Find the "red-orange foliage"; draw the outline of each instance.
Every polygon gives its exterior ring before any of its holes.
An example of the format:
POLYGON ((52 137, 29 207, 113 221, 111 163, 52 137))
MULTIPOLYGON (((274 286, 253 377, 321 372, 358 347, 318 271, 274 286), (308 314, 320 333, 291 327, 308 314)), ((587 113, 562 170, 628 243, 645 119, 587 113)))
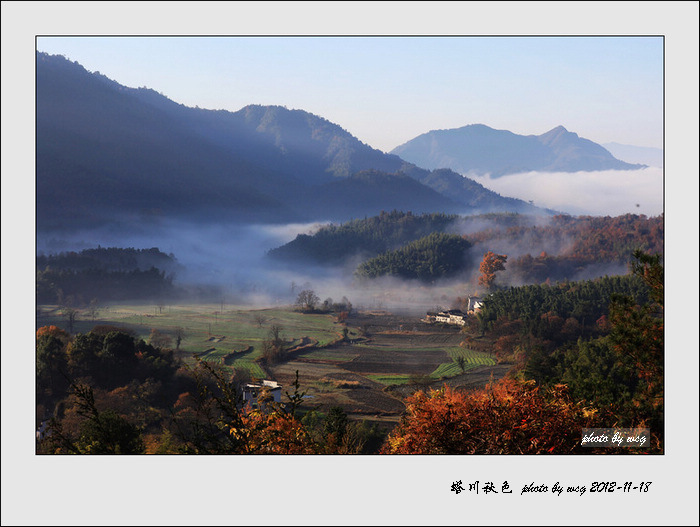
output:
POLYGON ((535 226, 523 223, 506 227, 513 219, 494 217, 494 228, 484 229, 466 237, 473 244, 493 245, 506 242, 514 252, 522 255, 509 262, 507 275, 518 277, 527 282, 540 283, 549 278, 556 281, 575 276, 581 266, 605 262, 623 264, 629 262, 630 254, 635 247, 644 247, 647 253, 663 253, 664 227, 663 215, 649 219, 643 215, 626 215, 615 217, 555 216, 545 225, 535 226))
POLYGON ((595 427, 598 420, 595 411, 587 409, 569 398, 566 386, 559 385, 547 390, 536 387, 534 383, 504 379, 481 390, 469 393, 458 392, 446 386, 440 390, 432 390, 427 394, 419 391, 406 400, 407 412, 401 423, 390 435, 381 452, 396 454, 527 454, 556 453, 565 454, 583 450, 581 446, 582 428, 595 427))
POLYGON ((479 268, 481 275, 478 279, 478 283, 488 288, 491 287, 495 278, 495 272, 505 270, 505 263, 507 259, 507 255, 502 255, 496 254, 491 251, 487 251, 484 256, 479 268))
POLYGON ((241 418, 242 424, 240 428, 230 428, 230 433, 238 439, 243 440, 245 453, 254 454, 312 454, 316 452, 314 443, 302 424, 292 416, 275 412, 268 414, 256 410, 252 411, 245 411, 241 418))
MULTIPOLYGON (((219 451, 210 450, 211 453, 228 454, 309 454, 316 453, 316 445, 300 421, 290 415, 278 410, 272 402, 267 413, 247 406, 237 411, 235 416, 229 415, 216 420, 217 430, 230 437, 230 442, 220 442, 226 449, 219 451)), ((180 394, 173 408, 181 430, 191 430, 194 423, 204 424, 200 413, 203 408, 192 394, 186 392, 180 394)), ((209 406, 209 412, 214 409, 209 406)), ((211 449, 217 445, 210 445, 211 449)))
POLYGON ((69 341, 70 337, 68 333, 62 329, 54 325, 40 327, 36 332, 36 338, 38 341, 41 337, 49 335, 53 336, 65 343, 69 341))

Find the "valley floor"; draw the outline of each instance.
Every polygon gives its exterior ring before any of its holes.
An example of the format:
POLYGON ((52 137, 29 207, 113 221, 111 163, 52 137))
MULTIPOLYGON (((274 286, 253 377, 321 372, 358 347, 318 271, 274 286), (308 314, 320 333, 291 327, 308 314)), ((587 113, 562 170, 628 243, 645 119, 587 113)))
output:
POLYGON ((479 354, 466 364, 465 372, 443 378, 434 374, 440 367, 453 362, 452 353, 474 353, 459 347, 464 337, 458 327, 425 324, 416 316, 400 316, 389 313, 360 313, 352 315, 347 325, 360 329, 360 338, 300 353, 284 363, 271 367, 271 373, 284 387, 291 387, 297 370, 302 391, 306 393, 307 401, 302 410, 318 408, 322 411, 334 406, 340 406, 350 417, 388 424, 398 422, 405 407, 402 399, 419 389, 439 388, 446 384, 454 388, 470 389, 483 387, 491 380, 497 380, 505 376, 511 366, 506 364, 497 364, 485 354, 479 354))
MULTIPOLYGON (((347 339, 342 338, 343 326, 330 314, 302 314, 290 308, 252 309, 240 306, 204 305, 113 305, 101 308, 97 313, 81 312, 74 322, 73 333, 88 333, 95 325, 106 324, 127 328, 144 340, 152 339, 155 329, 174 347, 173 334, 175 328, 183 328, 184 337, 178 355, 187 363, 194 364, 194 356, 231 368, 246 368, 253 377, 273 379, 282 385, 282 402, 288 401, 284 393, 293 393, 295 376, 299 372, 300 391, 306 394, 300 411, 316 410, 325 413, 335 406, 341 407, 350 418, 375 422, 387 430, 398 423, 405 408, 403 400, 418 389, 439 388, 446 384, 454 388, 473 389, 504 377, 510 368, 509 364, 498 364, 489 354, 460 347, 465 336, 460 327, 422 322, 420 314, 400 314, 383 311, 354 311, 346 321, 347 339), (260 364, 261 344, 273 323, 282 327, 288 351, 284 361, 267 367, 260 364)), ((53 324, 68 330, 59 306, 37 306, 37 327, 53 324)))

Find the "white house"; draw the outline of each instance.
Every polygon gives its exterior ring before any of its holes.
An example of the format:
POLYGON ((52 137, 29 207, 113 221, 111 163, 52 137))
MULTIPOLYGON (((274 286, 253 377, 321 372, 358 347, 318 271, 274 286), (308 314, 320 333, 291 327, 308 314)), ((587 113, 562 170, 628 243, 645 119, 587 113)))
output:
POLYGON ((254 408, 256 408, 258 404, 258 397, 262 391, 266 391, 273 399, 275 403, 281 403, 281 385, 275 381, 269 380, 264 380, 256 384, 246 384, 243 388, 243 399, 244 405, 249 404, 254 408))
POLYGON ((465 315, 462 311, 458 310, 449 310, 447 311, 442 311, 436 314, 435 315, 435 321, 450 324, 463 326, 466 322, 465 315))

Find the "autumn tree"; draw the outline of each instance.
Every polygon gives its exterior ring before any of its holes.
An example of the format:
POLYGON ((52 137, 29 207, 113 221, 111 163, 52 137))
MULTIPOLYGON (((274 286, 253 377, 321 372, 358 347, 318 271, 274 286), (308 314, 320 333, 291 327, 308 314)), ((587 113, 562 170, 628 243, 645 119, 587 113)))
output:
POLYGON ((242 428, 230 429, 231 434, 242 440, 243 444, 242 454, 313 454, 317 452, 315 446, 301 422, 289 415, 282 412, 264 413, 259 410, 246 411, 242 415, 242 428))
POLYGON ((383 448, 382 453, 405 454, 535 454, 546 453, 569 454, 583 451, 581 445, 581 430, 601 423, 598 414, 571 399, 564 384, 545 389, 535 386, 534 382, 526 382, 504 379, 481 390, 467 393, 456 391, 446 386, 440 390, 420 391, 406 399, 406 413, 398 427, 393 430, 383 448))
POLYGON ((53 336, 59 339, 65 344, 70 341, 70 335, 64 330, 54 325, 50 325, 48 326, 43 326, 37 329, 36 336, 37 340, 45 336, 53 336))
POLYGON ((484 256, 479 268, 481 274, 478 279, 478 283, 490 290, 496 277, 496 272, 505 270, 505 264, 507 259, 507 255, 501 255, 494 253, 491 251, 487 251, 484 256))

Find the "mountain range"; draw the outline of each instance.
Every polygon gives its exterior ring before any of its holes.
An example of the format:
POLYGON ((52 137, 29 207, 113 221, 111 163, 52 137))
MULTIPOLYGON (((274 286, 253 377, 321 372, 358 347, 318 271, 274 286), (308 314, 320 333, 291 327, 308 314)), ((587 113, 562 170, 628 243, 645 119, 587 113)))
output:
POLYGON ((580 137, 562 126, 558 126, 542 135, 519 135, 506 130, 497 130, 482 124, 474 124, 455 129, 429 131, 393 149, 391 153, 427 169, 448 168, 466 175, 499 177, 504 175, 536 171, 545 172, 567 172, 613 170, 637 170, 645 165, 627 163, 616 158, 601 145, 580 137))
MULTIPOLYGON (((319 221, 341 221, 379 214, 383 210, 469 214, 488 212, 553 213, 518 199, 501 196, 444 164, 427 165, 370 147, 339 126, 311 113, 278 106, 249 105, 236 112, 186 107, 149 88, 127 88, 97 72, 91 72, 64 57, 37 52, 36 59, 36 207, 37 231, 71 231, 98 226, 142 226, 168 219, 212 223, 234 222, 257 223, 319 221)), ((508 136, 528 160, 555 144, 561 153, 576 135, 559 128, 526 142, 534 149, 529 153, 517 135, 480 126, 467 127, 477 144, 485 147, 487 139, 508 136)), ((480 153, 484 168, 489 157, 496 157, 492 150, 480 153)), ((570 151, 580 153, 580 139, 573 141, 570 151)), ((549 165, 557 168, 556 158, 549 165)), ((599 166, 589 159, 588 166, 599 166)))

